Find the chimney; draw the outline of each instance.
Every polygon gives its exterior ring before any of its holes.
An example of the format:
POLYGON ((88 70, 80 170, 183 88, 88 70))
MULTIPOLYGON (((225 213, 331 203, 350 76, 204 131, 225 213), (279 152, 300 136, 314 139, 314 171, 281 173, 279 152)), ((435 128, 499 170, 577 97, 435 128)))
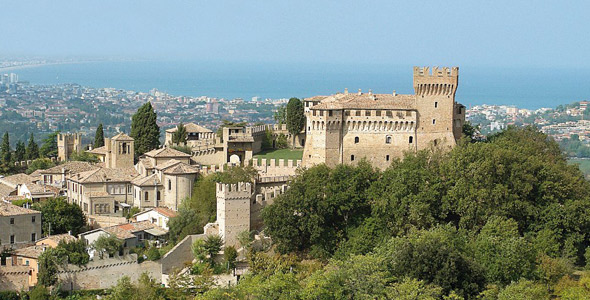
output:
POLYGON ((346 95, 348 95, 348 90, 349 89, 345 88, 344 93, 346 95))
POLYGON ((369 89, 369 90, 368 94, 371 95, 372 95, 372 89, 369 89))
POLYGON ((358 95, 362 95, 361 89, 358 89, 358 95))
POLYGON ((393 92, 393 96, 397 96, 397 94, 395 90, 393 92))

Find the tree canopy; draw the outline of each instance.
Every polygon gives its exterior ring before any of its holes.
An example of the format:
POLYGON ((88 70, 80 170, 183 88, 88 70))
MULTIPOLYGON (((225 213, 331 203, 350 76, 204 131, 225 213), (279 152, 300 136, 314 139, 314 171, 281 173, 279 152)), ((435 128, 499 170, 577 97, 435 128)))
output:
POLYGON ((103 125, 104 124, 100 123, 97 128, 96 130, 93 147, 96 148, 98 148, 104 146, 104 134, 103 125))
POLYGON ((135 156, 138 157, 143 154, 160 146, 160 129, 157 123, 157 116, 150 102, 147 102, 138 109, 136 113, 132 116, 131 131, 130 135, 134 140, 135 156))
POLYGON ((188 137, 188 134, 186 128, 182 122, 177 125, 176 130, 172 135, 172 143, 178 145, 186 145, 188 137))
POLYGON ((288 103, 286 109, 286 115, 285 122, 286 120, 287 129, 293 137, 293 147, 295 140, 296 136, 302 131, 305 125, 305 119, 303 103, 297 98, 291 98, 288 103))
POLYGON ((86 217, 78 205, 68 203, 65 198, 50 198, 48 199, 33 205, 33 209, 40 211, 42 215, 42 229, 44 234, 58 234, 70 232, 74 235, 81 233, 86 224, 86 217), (51 232, 48 231, 51 227, 51 232))

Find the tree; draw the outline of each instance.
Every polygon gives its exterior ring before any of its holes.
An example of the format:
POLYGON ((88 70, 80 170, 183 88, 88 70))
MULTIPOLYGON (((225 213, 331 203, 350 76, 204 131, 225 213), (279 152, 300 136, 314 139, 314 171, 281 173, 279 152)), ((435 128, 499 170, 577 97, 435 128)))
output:
POLYGON ((551 299, 546 287, 541 284, 531 281, 523 279, 513 283, 508 286, 503 290, 499 294, 497 299, 500 300, 547 300, 551 299))
POLYGON ((34 136, 33 133, 31 133, 30 138, 27 145, 26 152, 26 159, 29 160, 33 160, 39 158, 39 151, 38 146, 34 140, 34 136))
POLYGON ((93 146, 94 148, 98 148, 104 146, 104 136, 103 125, 104 124, 100 123, 97 128, 95 135, 94 143, 93 146))
POLYGON ((42 157, 48 158, 52 157, 56 157, 57 155, 58 150, 57 143, 57 135, 61 132, 57 131, 50 134, 43 140, 43 144, 39 150, 41 158, 42 157))
POLYGON ((82 161, 96 163, 100 161, 98 157, 95 155, 91 153, 85 151, 82 151, 78 152, 74 152, 71 154, 69 159, 72 161, 82 161))
POLYGON ((9 135, 7 131, 3 136, 2 142, 0 146, 0 156, 1 162, 5 165, 9 165, 12 161, 10 144, 9 139, 9 135))
POLYGON ((231 269, 235 268, 236 264, 236 260, 238 255, 237 250, 232 246, 226 246, 224 249, 224 256, 225 262, 228 268, 231 269))
POLYGON ((223 239, 218 235, 208 235, 206 238, 203 246, 205 251, 209 256, 210 263, 213 267, 215 255, 217 255, 221 250, 223 243, 223 239))
POLYGON ((186 145, 188 137, 188 134, 185 127, 181 121, 177 126, 175 131, 172 135, 172 143, 178 145, 186 145))
POLYGON ((14 161, 21 162, 19 161, 24 161, 26 157, 26 150, 24 142, 20 141, 18 141, 16 145, 15 151, 14 154, 14 161))
POLYGON ((276 123, 280 125, 285 124, 286 124, 286 115, 287 117, 286 111, 286 107, 285 105, 281 105, 274 114, 273 117, 276 123))
POLYGON ((104 254, 109 254, 107 255, 112 256, 116 253, 122 248, 123 244, 115 235, 111 234, 103 234, 96 239, 90 247, 95 250, 99 253, 100 258, 103 258, 104 254))
POLYGON ((45 286, 52 286, 57 283, 57 279, 58 266, 63 263, 63 256, 59 255, 57 250, 53 248, 48 248, 39 256, 38 263, 39 271, 37 276, 39 284, 45 286))
POLYGON ((73 240, 68 242, 60 241, 56 249, 62 252, 63 256, 67 257, 67 263, 74 264, 79 266, 87 264, 89 261, 89 255, 86 248, 86 243, 84 239, 73 240))
POLYGON ((55 164, 52 160, 51 160, 47 158, 37 158, 30 163, 26 171, 27 174, 30 174, 37 170, 42 170, 50 168, 56 165, 55 164))
POLYGON ((147 102, 138 109, 136 113, 132 116, 131 131, 130 135, 135 141, 135 156, 138 157, 143 154, 160 146, 160 129, 157 123, 157 116, 150 102, 147 102))
POLYGON ((76 235, 80 233, 86 224, 86 217, 79 206, 75 204, 71 204, 66 201, 65 198, 57 197, 59 198, 51 198, 33 205, 33 209, 40 211, 43 217, 42 220, 42 228, 44 234, 59 234, 71 231, 71 234, 76 235), (48 231, 51 226, 51 232, 48 231))
POLYGON ((291 134, 293 138, 293 147, 295 147, 295 141, 296 137, 303 129, 305 125, 305 121, 304 108, 302 102, 297 98, 291 98, 288 103, 286 109, 286 121, 287 129, 291 134))

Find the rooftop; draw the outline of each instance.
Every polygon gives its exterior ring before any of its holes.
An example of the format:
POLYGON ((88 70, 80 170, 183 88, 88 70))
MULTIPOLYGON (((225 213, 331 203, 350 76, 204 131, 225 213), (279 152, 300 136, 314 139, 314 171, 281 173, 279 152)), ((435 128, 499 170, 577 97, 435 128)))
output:
POLYGON ((11 204, 1 201, 0 204, 0 216, 14 216, 19 215, 36 214, 40 214, 40 212, 35 210, 25 208, 11 204))
POLYGON ((102 167, 97 169, 76 174, 70 177, 73 180, 77 181, 81 183, 101 183, 109 181, 112 182, 130 182, 139 175, 137 171, 133 167, 129 168, 106 168, 102 167))
POLYGON ((39 257, 45 250, 47 246, 43 245, 35 245, 15 250, 15 255, 24 257, 33 258, 39 258, 39 257))
POLYGON ((160 214, 169 218, 176 217, 177 215, 178 214, 174 211, 166 207, 158 207, 150 209, 149 209, 145 211, 135 214, 134 217, 142 214, 147 213, 151 211, 154 211, 160 214))
POLYGON ((156 166, 156 169, 160 170, 166 174, 188 174, 199 173, 199 170, 197 168, 187 164, 174 159, 172 159, 163 164, 159 166, 156 166))
MULTIPOLYGON (((197 124, 190 122, 192 123, 183 124, 188 134, 189 133, 209 133, 213 132, 213 131, 197 124)), ((174 128, 167 129, 166 132, 171 133, 175 132, 177 131, 177 127, 172 127, 174 128)))
POLYGON ((158 174, 152 174, 150 175, 145 177, 141 177, 141 176, 134 179, 131 183, 136 186, 154 186, 154 181, 156 185, 160 185, 160 181, 157 175, 158 174))
POLYGON ((106 155, 107 152, 106 147, 107 146, 103 146, 101 147, 95 148, 91 150, 86 151, 93 154, 102 155, 106 155))
POLYGON ((98 166, 87 162, 77 161, 70 161, 65 163, 64 163, 48 169, 44 170, 40 170, 39 174, 60 174, 64 171, 67 173, 78 173, 92 170, 100 168, 98 166))
POLYGON ((328 96, 323 98, 320 103, 310 108, 313 109, 322 109, 320 110, 329 109, 392 109, 407 110, 416 108, 415 104, 416 100, 415 95, 385 94, 372 94, 362 93, 361 95, 352 93, 346 94, 339 93, 334 95, 328 96))
POLYGON ((58 244, 62 241, 66 242, 75 241, 76 239, 77 238, 72 235, 67 233, 63 233, 65 234, 52 235, 41 239, 36 242, 42 244, 44 241, 51 240, 58 244))
POLYGON ((116 135, 112 138, 112 140, 125 141, 131 141, 135 140, 133 138, 129 136, 124 133, 120 133, 116 135))
POLYGON ((165 148, 161 148, 152 150, 144 154, 145 156, 157 158, 168 158, 173 157, 186 158, 191 157, 191 155, 175 149, 166 147, 165 148))

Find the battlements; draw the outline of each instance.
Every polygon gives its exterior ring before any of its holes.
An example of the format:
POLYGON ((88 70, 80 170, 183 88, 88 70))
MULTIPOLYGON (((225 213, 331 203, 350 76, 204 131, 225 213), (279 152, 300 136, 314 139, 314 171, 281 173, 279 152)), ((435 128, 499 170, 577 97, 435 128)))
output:
POLYGON ((217 197, 221 196, 227 199, 250 198, 252 194, 252 188, 251 183, 244 182, 240 182, 236 184, 227 184, 217 183, 216 185, 217 197))
POLYGON ((430 67, 419 67, 415 66, 413 69, 413 73, 414 77, 458 77, 459 69, 458 67, 432 67, 432 70, 430 70, 430 67))

